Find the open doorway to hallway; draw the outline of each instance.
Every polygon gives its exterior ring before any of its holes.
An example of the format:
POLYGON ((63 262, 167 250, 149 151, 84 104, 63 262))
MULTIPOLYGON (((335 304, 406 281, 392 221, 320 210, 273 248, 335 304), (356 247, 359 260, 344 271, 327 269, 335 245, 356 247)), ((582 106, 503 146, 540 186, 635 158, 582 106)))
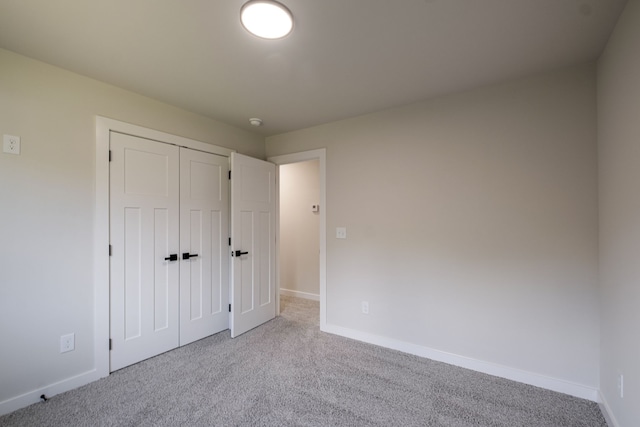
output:
POLYGON ((280 245, 279 258, 280 280, 280 296, 290 296, 319 301, 320 297, 319 252, 320 248, 319 235, 320 206, 319 181, 319 159, 281 165, 279 169, 279 179, 280 245))
MULTIPOLYGON (((277 260, 277 280, 278 296, 282 295, 286 298, 301 297, 310 302, 319 301, 319 324, 321 330, 325 331, 327 319, 326 240, 326 148, 269 157, 268 161, 278 164, 278 211, 276 252, 277 260), (291 243, 286 236, 289 232, 279 230, 283 225, 286 231, 288 224, 306 224, 304 234, 308 237, 303 237, 296 242, 291 243), (283 208, 287 210, 287 204, 300 205, 289 212, 282 213, 280 200, 284 196, 283 208), (304 251, 304 255, 290 255, 292 251, 300 251, 304 251), (317 240, 306 234, 308 232, 317 236, 317 240), (314 212, 314 205, 317 205, 317 212, 314 212), (291 197, 286 194, 291 189, 291 197), (292 164, 292 169, 285 169, 292 164), (286 202, 292 198, 294 202, 286 202)), ((276 312, 281 313, 279 297, 276 312)))

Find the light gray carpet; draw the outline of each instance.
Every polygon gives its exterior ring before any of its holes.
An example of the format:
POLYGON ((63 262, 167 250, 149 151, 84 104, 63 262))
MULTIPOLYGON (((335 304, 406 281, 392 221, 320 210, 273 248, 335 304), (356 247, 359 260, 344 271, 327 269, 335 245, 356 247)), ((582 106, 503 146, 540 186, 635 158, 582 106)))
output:
POLYGON ((568 396, 319 332, 318 323, 318 303, 290 297, 282 297, 282 316, 233 340, 224 332, 113 373, 109 377, 55 397, 45 403, 38 403, 0 418, 1 426, 348 426, 607 426, 597 404, 568 396))

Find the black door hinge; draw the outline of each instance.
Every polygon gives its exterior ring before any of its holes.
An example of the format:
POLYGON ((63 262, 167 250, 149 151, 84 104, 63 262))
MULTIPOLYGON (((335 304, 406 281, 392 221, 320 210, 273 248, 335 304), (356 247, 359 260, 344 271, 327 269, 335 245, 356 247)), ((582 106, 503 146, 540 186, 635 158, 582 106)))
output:
POLYGON ((229 180, 231 180, 231 170, 229 170, 228 175, 229 180))
POLYGON ((231 312, 231 304, 229 304, 229 312, 231 312))
POLYGON ((113 151, 109 150, 109 162, 113 161, 112 160, 112 152, 113 151))
POLYGON ((231 246, 231 239, 229 236, 228 241, 228 245, 231 246))
POLYGON ((109 350, 112 350, 112 339, 109 339, 109 350))
POLYGON ((109 245, 109 256, 112 256, 112 245, 109 245))

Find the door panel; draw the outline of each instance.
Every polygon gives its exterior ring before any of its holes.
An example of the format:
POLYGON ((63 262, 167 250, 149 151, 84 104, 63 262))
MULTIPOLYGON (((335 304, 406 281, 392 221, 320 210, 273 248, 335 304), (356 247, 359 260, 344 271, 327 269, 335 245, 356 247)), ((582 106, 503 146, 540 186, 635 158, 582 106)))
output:
POLYGON ((184 345, 229 328, 229 314, 227 308, 229 297, 229 255, 228 246, 229 226, 228 213, 229 209, 228 158, 206 153, 180 148, 180 207, 181 215, 180 238, 181 253, 197 255, 187 259, 181 259, 180 280, 180 345, 184 345))
POLYGON ((113 132, 109 135, 112 158, 110 165, 110 241, 113 251, 111 260, 110 311, 110 323, 112 346, 110 357, 112 371, 177 347, 179 340, 178 317, 178 262, 164 260, 172 253, 177 253, 179 248, 178 228, 179 212, 178 207, 179 199, 178 176, 179 156, 177 147, 113 132))
POLYGON ((275 317, 275 166, 276 165, 232 152, 231 159, 231 167, 233 172, 231 184, 231 215, 232 249, 249 253, 233 257, 231 302, 232 306, 231 325, 231 336, 235 337, 275 317))
POLYGON ((272 273, 275 278, 275 271, 271 265, 273 259, 274 261, 275 239, 275 230, 272 224, 275 224, 274 212, 260 212, 258 220, 258 229, 261 237, 257 240, 260 247, 259 251, 261 255, 259 259, 260 264, 258 268, 260 276, 258 287, 258 302, 261 307, 274 303, 275 295, 275 279, 271 279, 272 273))
POLYGON ((129 254, 129 258, 124 260, 124 306, 125 317, 124 326, 124 338, 128 340, 141 336, 141 317, 142 313, 140 309, 142 298, 142 267, 141 263, 142 249, 142 242, 141 237, 142 231, 141 208, 124 208, 124 243, 125 249, 124 253, 129 254))
MULTIPOLYGON (((165 262, 155 262, 154 286, 154 293, 153 291, 155 309, 154 314, 154 330, 159 331, 170 327, 170 321, 169 312, 174 309, 168 306, 175 303, 175 295, 170 294, 176 290, 170 288, 176 285, 170 282, 175 279, 175 274, 169 274, 169 270, 165 262)), ((154 236, 155 243, 154 260, 164 260, 170 250, 169 240, 172 233, 168 209, 155 209, 154 212, 155 219, 154 223, 155 231, 154 236)))

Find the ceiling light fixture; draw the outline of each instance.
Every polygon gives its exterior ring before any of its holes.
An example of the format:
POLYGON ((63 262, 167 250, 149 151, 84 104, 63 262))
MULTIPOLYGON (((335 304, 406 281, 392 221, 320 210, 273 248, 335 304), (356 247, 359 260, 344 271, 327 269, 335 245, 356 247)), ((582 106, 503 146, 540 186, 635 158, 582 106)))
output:
POLYGON ((256 126, 257 127, 262 126, 263 122, 260 118, 251 118, 250 117, 249 122, 252 126, 256 126))
POLYGON ((292 31, 293 25, 293 17, 289 9, 277 1, 269 0, 251 0, 244 4, 241 10, 241 22, 245 29, 256 36, 266 39, 278 39, 286 36, 292 31))

